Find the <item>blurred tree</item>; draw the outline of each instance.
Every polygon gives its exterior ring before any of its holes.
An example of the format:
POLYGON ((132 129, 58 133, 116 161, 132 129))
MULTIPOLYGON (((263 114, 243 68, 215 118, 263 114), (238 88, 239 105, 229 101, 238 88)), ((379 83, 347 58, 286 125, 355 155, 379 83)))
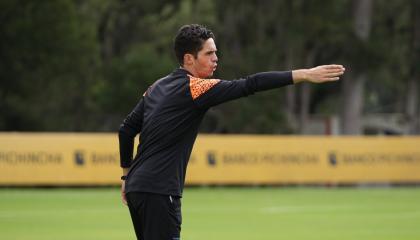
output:
MULTIPOLYGON (((286 63, 287 69, 306 68, 310 68, 318 65, 338 62, 336 48, 342 47, 338 45, 346 39, 343 29, 346 22, 342 20, 344 15, 345 17, 347 1, 326 1, 312 0, 310 1, 288 1, 286 7, 288 11, 284 13, 287 20, 286 27, 288 30, 284 36, 287 40, 287 48, 286 63)), ((337 83, 324 84, 320 86, 304 83, 297 86, 288 87, 286 98, 287 105, 286 109, 289 122, 292 128, 301 133, 306 133, 306 129, 310 114, 314 112, 318 104, 325 99, 325 96, 314 94, 323 89, 331 88, 329 95, 337 95, 337 83)), ((328 114, 333 114, 333 111, 328 114)))
POLYGON ((370 57, 365 58, 368 53, 369 36, 371 31, 371 24, 373 4, 373 0, 355 0, 353 7, 353 26, 356 44, 353 51, 357 51, 357 55, 351 60, 352 62, 350 68, 343 79, 342 92, 343 101, 342 106, 342 134, 361 134, 361 123, 364 98, 364 88, 367 77, 367 72, 369 69, 369 62, 365 62, 370 57))
MULTIPOLYGON (((237 1, 226 1, 216 4, 220 7, 218 19, 223 23, 217 30, 219 38, 217 42, 221 53, 221 67, 219 71, 220 75, 227 78, 235 78, 259 71, 280 70, 308 67, 332 62, 337 59, 337 50, 334 48, 348 37, 342 33, 343 15, 346 11, 346 2, 310 0, 312 1, 274 1, 248 2, 247 6, 237 1)), ((210 112, 213 123, 219 123, 218 129, 223 129, 227 132, 244 132, 243 126, 238 128, 232 125, 247 126, 255 132, 279 133, 304 132, 309 113, 326 97, 317 95, 315 99, 311 97, 311 88, 326 88, 326 86, 319 87, 308 84, 303 85, 287 87, 286 90, 272 91, 255 96, 250 99, 245 99, 222 106, 210 112), (225 120, 225 114, 231 114, 231 122, 225 120), (272 116, 267 117, 267 112, 274 112, 272 116), (287 92, 284 100, 283 92, 287 92), (256 122, 257 118, 264 121, 256 122)), ((337 94, 337 84, 330 92, 337 94)))
MULTIPOLYGON (((218 23, 212 28, 216 33, 216 41, 219 52, 219 66, 216 77, 221 77, 225 79, 236 79, 256 72, 283 69, 282 62, 284 55, 282 47, 282 34, 283 20, 276 15, 284 1, 264 1, 260 2, 254 1, 245 4, 241 1, 218 1, 216 5, 218 23)), ((203 122, 201 130, 207 132, 244 133, 278 133, 285 132, 284 128, 286 125, 281 107, 282 97, 281 91, 276 90, 224 104, 210 110, 203 122)))
POLYGON ((32 131, 37 130, 84 130, 89 108, 89 86, 95 79, 95 69, 97 65, 95 42, 94 36, 90 30, 92 26, 86 22, 82 25, 83 14, 78 13, 73 2, 69 0, 47 1, 36 2, 27 0, 19 1, 0 1, 1 32, 0 43, 0 130, 32 131))

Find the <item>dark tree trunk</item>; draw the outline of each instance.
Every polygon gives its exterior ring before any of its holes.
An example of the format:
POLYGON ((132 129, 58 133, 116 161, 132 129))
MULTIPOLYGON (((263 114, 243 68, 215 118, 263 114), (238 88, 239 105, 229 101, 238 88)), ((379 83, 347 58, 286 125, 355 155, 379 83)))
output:
MULTIPOLYGON (((342 133, 348 135, 357 135, 362 134, 362 116, 364 97, 364 88, 367 75, 363 72, 353 72, 347 74, 343 81, 342 98, 343 96, 343 104, 341 120, 342 122, 342 133)), ((363 42, 368 42, 371 26, 373 0, 354 0, 353 19, 353 24, 355 35, 363 42)))
POLYGON ((420 61, 420 3, 416 0, 412 0, 411 3, 412 32, 411 53, 411 78, 409 79, 408 86, 407 98, 406 109, 406 114, 408 118, 408 133, 412 135, 419 134, 420 132, 420 120, 419 97, 419 92, 420 70, 418 69, 420 61))

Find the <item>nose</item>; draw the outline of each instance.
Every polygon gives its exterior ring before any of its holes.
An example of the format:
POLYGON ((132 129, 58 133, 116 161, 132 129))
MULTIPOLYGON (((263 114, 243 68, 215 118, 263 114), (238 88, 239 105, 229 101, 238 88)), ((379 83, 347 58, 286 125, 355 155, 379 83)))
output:
POLYGON ((218 58, 216 54, 214 54, 214 56, 212 60, 214 61, 212 62, 218 62, 218 58))

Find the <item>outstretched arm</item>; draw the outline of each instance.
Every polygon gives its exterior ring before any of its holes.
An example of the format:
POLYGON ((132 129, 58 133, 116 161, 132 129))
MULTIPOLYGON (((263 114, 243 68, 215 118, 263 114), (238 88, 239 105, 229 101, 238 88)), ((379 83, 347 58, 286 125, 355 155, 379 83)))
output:
POLYGON ((304 69, 294 70, 292 72, 293 79, 293 83, 297 83, 305 81, 315 83, 320 83, 339 80, 339 77, 344 74, 345 70, 345 68, 341 65, 322 65, 312 68, 308 69, 304 69))
POLYGON ((319 83, 338 80, 345 70, 342 65, 324 65, 308 69, 300 69, 291 71, 277 72, 267 72, 257 73, 246 77, 246 78, 230 81, 215 79, 208 80, 204 79, 199 79, 191 77, 190 84, 191 90, 191 94, 196 105, 201 108, 207 108, 235 99, 253 94, 256 92, 282 87, 287 85, 294 84, 304 81, 319 83))

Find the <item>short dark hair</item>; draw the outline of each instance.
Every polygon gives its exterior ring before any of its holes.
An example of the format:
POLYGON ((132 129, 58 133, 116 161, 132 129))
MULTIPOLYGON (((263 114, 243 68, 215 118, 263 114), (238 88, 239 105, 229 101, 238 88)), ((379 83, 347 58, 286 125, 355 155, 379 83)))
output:
POLYGON ((198 52, 203 48, 203 44, 207 39, 212 38, 214 39, 214 35, 211 30, 210 30, 205 27, 198 24, 191 24, 183 26, 179 29, 174 41, 174 49, 177 59, 181 66, 184 64, 183 60, 185 54, 189 53, 194 55, 194 57, 197 57, 198 52))

